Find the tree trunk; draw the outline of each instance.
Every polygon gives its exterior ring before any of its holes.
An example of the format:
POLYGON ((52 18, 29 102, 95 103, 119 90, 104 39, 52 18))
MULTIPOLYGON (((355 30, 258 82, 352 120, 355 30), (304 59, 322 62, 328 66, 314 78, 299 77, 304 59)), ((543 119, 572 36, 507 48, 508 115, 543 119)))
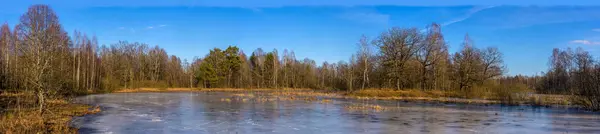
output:
POLYGON ((363 80, 361 89, 364 89, 367 81, 367 74, 368 68, 368 64, 367 59, 369 58, 365 58, 364 63, 365 64, 363 72, 363 80))
POLYGON ((44 92, 42 90, 44 89, 38 89, 37 93, 38 103, 38 111, 40 115, 42 115, 44 111, 44 107, 45 101, 44 92))
POLYGON ((396 90, 400 90, 400 78, 396 78, 396 90))
POLYGON ((81 59, 81 55, 79 55, 76 62, 77 62, 76 77, 76 87, 78 91, 80 88, 80 75, 81 59))
POLYGON ((426 67, 425 65, 422 69, 422 73, 421 76, 422 74, 421 89, 424 90, 426 89, 427 78, 426 74, 427 72, 426 67))

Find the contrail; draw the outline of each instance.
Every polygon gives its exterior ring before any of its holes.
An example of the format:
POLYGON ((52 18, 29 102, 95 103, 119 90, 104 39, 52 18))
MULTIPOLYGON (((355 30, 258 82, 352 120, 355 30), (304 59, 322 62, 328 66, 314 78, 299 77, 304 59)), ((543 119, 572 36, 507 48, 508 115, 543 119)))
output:
MULTIPOLYGON (((440 26, 444 27, 455 23, 463 21, 471 17, 472 15, 481 11, 484 10, 496 7, 497 6, 489 6, 485 7, 476 7, 470 10, 468 13, 461 17, 453 19, 453 20, 442 23, 440 26)), ((423 29, 419 31, 423 33, 427 31, 427 29, 423 29)))
POLYGON ((447 22, 442 23, 441 26, 446 26, 459 22, 463 21, 469 18, 474 14, 479 12, 483 10, 489 9, 497 6, 486 6, 488 7, 475 8, 471 9, 471 11, 466 14, 466 15, 447 22))

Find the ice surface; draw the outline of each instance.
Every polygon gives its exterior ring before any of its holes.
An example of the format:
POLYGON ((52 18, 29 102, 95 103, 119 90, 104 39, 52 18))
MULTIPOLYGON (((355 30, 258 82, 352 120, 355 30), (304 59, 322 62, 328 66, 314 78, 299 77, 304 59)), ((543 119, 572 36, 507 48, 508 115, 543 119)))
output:
MULTIPOLYGON (((596 113, 592 113, 556 108, 514 107, 434 104, 393 101, 332 99, 331 103, 322 103, 318 101, 307 101, 300 99, 290 100, 276 99, 269 101, 261 101, 257 98, 240 99, 232 98, 231 93, 223 93, 180 92, 176 93, 127 93, 92 95, 76 98, 78 102, 102 106, 102 113, 75 118, 72 124, 80 129, 80 133, 106 133, 125 134, 142 133, 146 134, 159 133, 188 133, 192 134, 201 133, 269 133, 301 134, 314 133, 333 134, 392 133, 518 133, 522 134, 547 133, 600 133, 600 116, 596 113), (360 109, 348 109, 349 105, 377 105, 387 108, 384 110, 360 109)), ((264 96, 273 98, 277 96, 264 96)))

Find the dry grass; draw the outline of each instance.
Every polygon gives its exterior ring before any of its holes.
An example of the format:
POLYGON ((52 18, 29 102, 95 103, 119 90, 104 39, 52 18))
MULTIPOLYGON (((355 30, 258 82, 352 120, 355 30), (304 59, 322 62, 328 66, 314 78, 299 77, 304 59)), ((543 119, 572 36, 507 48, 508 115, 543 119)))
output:
POLYGON ((0 133, 10 134, 15 133, 77 133, 77 129, 70 127, 69 122, 73 116, 79 116, 96 113, 100 111, 99 107, 93 107, 86 105, 69 103, 65 100, 58 99, 48 100, 47 108, 43 115, 40 115, 39 113, 32 103, 32 101, 27 101, 25 100, 15 103, 16 98, 31 100, 32 96, 18 92, 18 97, 13 97, 17 94, 4 94, 0 95, 1 101, 9 106, 6 106, 7 110, 1 113, 0 118, 0 133), (20 104, 18 106, 13 104, 20 104))
POLYGON ((255 95, 250 93, 246 94, 234 94, 231 96, 240 97, 246 97, 251 98, 255 97, 255 95))
POLYGON ((326 92, 321 92, 313 90, 301 90, 297 91, 288 91, 276 92, 272 92, 268 93, 269 95, 278 96, 295 96, 312 97, 330 97, 334 98, 338 97, 342 97, 342 95, 338 93, 326 92))
POLYGON ((233 101, 229 98, 224 98, 220 99, 222 102, 229 102, 233 101))
POLYGON ((176 92, 193 91, 199 91, 199 89, 195 88, 137 88, 133 89, 121 89, 114 92, 121 93, 125 93, 142 92, 176 92))
POLYGON ((242 97, 263 102, 278 100, 296 100, 301 99, 310 102, 321 100, 315 97, 341 98, 360 99, 400 100, 407 101, 421 101, 430 102, 451 103, 484 104, 499 104, 503 103, 512 104, 526 104, 543 106, 556 105, 572 105, 568 96, 562 95, 553 95, 531 94, 519 97, 517 99, 507 102, 496 96, 487 95, 479 99, 466 99, 463 94, 451 91, 431 90, 427 90, 407 89, 403 90, 383 89, 368 89, 351 92, 327 92, 323 90, 303 89, 284 88, 282 89, 255 89, 233 88, 207 88, 203 89, 191 88, 168 88, 164 89, 154 88, 139 88, 135 89, 124 89, 116 91, 121 93, 126 92, 234 92, 233 97, 242 97), (259 97, 265 95, 275 96, 277 98, 269 98, 259 97))
POLYGON ((286 92, 291 91, 315 91, 311 89, 297 88, 288 88, 276 89, 260 88, 256 89, 236 88, 135 88, 131 89, 120 89, 114 92, 121 93, 144 92, 181 92, 192 91, 213 92, 265 92, 282 91, 286 92))
POLYGON ((330 99, 322 99, 321 102, 321 104, 328 104, 334 102, 330 99))
POLYGON ((265 102, 277 100, 296 100, 301 99, 307 102, 319 101, 316 97, 343 98, 366 99, 404 100, 409 101, 428 101, 450 103, 480 103, 484 104, 497 103, 501 102, 490 100, 464 99, 458 99, 459 94, 454 92, 448 92, 436 90, 427 91, 417 90, 403 90, 381 89, 369 89, 352 92, 323 92, 322 90, 304 89, 294 89, 290 88, 278 89, 254 89, 232 88, 207 88, 203 89, 189 88, 168 88, 163 90, 156 88, 140 88, 136 89, 124 89, 116 91, 121 93, 128 92, 179 92, 183 91, 204 92, 234 92, 233 97, 242 97, 251 98, 259 102, 265 102), (276 96, 276 98, 266 98, 258 96, 259 94, 264 95, 276 96))
POLYGON ((576 105, 572 102, 573 98, 567 95, 562 95, 544 94, 534 94, 529 97, 529 104, 542 106, 545 105, 576 105))
POLYGON ((365 99, 399 100, 414 101, 441 102, 444 103, 459 103, 492 104, 512 104, 517 105, 522 104, 538 106, 565 105, 572 105, 571 98, 567 95, 559 95, 537 94, 523 94, 513 98, 514 100, 508 102, 497 96, 489 96, 482 99, 466 99, 462 97, 460 93, 454 92, 434 90, 425 91, 419 90, 402 90, 380 89, 368 89, 344 94, 350 98, 365 99))
POLYGON ((351 105, 348 105, 344 107, 346 110, 353 111, 368 111, 381 112, 389 109, 387 108, 379 105, 369 104, 355 104, 351 105))
POLYGON ((368 89, 352 92, 350 92, 345 94, 346 98, 365 99, 393 100, 416 101, 434 102, 447 103, 456 103, 479 104, 496 104, 501 102, 496 100, 476 99, 466 99, 460 98, 459 94, 455 92, 442 91, 436 90, 432 90, 426 91, 409 89, 407 90, 378 89, 368 89))
POLYGON ((286 101, 303 101, 307 103, 318 102, 324 104, 333 103, 333 100, 327 98, 342 97, 340 94, 332 93, 326 93, 313 90, 301 89, 282 89, 278 90, 274 89, 255 89, 251 90, 247 89, 246 90, 242 89, 205 89, 200 92, 206 91, 207 92, 234 92, 227 98, 221 98, 220 100, 223 102, 230 102, 234 101, 239 102, 256 102, 263 103, 267 102, 286 101))
POLYGON ((295 88, 285 88, 279 89, 261 88, 203 88, 205 89, 200 89, 197 91, 208 92, 299 92, 310 91, 314 91, 313 89, 295 88))
POLYGON ((427 91, 410 89, 404 90, 382 89, 364 89, 366 90, 361 90, 353 92, 347 94, 345 94, 349 96, 362 97, 427 97, 432 98, 451 97, 456 97, 459 95, 458 94, 454 92, 435 90, 429 90, 427 91))

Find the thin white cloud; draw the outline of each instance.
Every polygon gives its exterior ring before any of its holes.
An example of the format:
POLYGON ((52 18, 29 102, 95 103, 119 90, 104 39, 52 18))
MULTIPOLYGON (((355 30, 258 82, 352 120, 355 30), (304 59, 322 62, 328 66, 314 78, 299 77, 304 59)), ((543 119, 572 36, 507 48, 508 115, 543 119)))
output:
POLYGON ((592 31, 599 32, 600 32, 600 28, 596 28, 598 29, 592 29, 592 31))
POLYGON ((446 26, 463 21, 469 18, 474 14, 484 10, 496 7, 497 6, 488 6, 484 7, 475 7, 471 9, 468 13, 461 17, 442 23, 441 26, 446 26))
POLYGON ((160 24, 162 25, 149 26, 145 28, 148 29, 152 29, 164 27, 169 26, 165 24, 160 24))
POLYGON ((574 44, 589 45, 600 45, 600 42, 595 41, 583 40, 574 40, 569 42, 571 43, 569 44, 574 44))
POLYGON ((129 31, 130 33, 134 33, 137 31, 133 28, 123 27, 120 27, 116 28, 120 31, 129 31))
POLYGON ((382 25, 386 25, 388 24, 390 19, 390 15, 386 14, 383 14, 375 12, 349 12, 341 15, 341 18, 345 19, 362 23, 377 24, 382 25))

